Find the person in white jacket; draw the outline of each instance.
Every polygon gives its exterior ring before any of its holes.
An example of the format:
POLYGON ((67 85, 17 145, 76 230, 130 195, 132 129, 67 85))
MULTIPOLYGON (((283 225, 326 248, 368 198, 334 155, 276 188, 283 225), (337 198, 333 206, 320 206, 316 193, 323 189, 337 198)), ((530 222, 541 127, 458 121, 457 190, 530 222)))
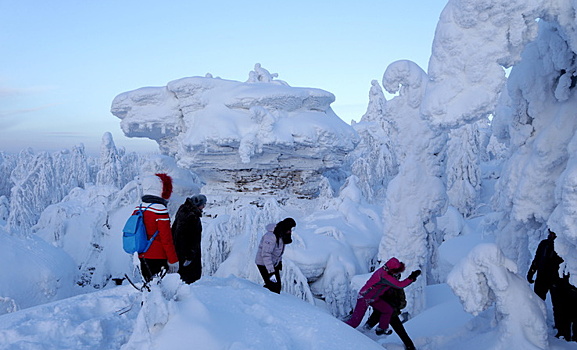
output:
POLYGON ((275 293, 280 293, 281 287, 280 271, 282 268, 282 257, 286 244, 290 244, 292 241, 291 233, 296 224, 295 220, 291 218, 287 218, 276 224, 270 224, 266 226, 267 231, 261 239, 256 256, 255 262, 264 281, 264 287, 275 293))

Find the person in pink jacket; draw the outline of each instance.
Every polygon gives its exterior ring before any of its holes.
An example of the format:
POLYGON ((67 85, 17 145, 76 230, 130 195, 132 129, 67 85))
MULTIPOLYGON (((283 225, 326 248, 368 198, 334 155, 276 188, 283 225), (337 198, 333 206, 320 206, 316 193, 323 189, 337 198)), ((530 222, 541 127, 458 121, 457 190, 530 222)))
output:
POLYGON ((386 262, 384 266, 376 270, 361 289, 360 289, 355 307, 352 315, 346 323, 354 328, 359 326, 369 305, 382 313, 379 322, 379 327, 384 330, 388 328, 391 317, 394 311, 393 307, 380 297, 384 293, 391 288, 404 288, 414 282, 420 274, 421 270, 415 270, 404 280, 400 281, 393 275, 400 275, 405 269, 405 265, 397 259, 393 257, 386 262))
POLYGON ((282 268, 282 258, 284 251, 286 245, 292 243, 292 230, 296 225, 295 219, 290 218, 286 218, 276 224, 270 224, 266 226, 267 231, 261 239, 256 256, 255 262, 260 273, 265 283, 264 287, 275 293, 280 294, 281 290, 281 282, 280 271, 282 268))

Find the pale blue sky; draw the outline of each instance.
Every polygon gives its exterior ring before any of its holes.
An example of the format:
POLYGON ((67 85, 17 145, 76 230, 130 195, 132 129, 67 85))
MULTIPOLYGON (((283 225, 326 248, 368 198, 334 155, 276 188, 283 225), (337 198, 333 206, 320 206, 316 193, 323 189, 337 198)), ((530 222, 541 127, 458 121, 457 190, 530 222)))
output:
POLYGON ((399 59, 410 59, 426 70, 438 17, 448 0, 361 0, 223 1, 75 0, 0 0, 0 151, 18 151, 26 147, 42 150, 61 150, 83 142, 89 152, 97 152, 103 132, 111 131, 116 144, 126 146, 127 150, 156 149, 156 143, 149 140, 125 138, 120 128, 119 120, 109 112, 114 97, 120 93, 146 86, 164 86, 171 80, 210 73, 225 79, 246 81, 256 62, 292 86, 321 88, 337 96, 332 108, 344 121, 359 120, 366 109, 371 79, 381 80, 387 65, 399 59))

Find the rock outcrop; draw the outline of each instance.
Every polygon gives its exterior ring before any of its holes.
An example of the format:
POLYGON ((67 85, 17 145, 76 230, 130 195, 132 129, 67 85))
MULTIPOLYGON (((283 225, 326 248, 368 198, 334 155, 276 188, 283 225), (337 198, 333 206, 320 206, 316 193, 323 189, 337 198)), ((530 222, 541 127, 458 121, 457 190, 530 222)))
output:
POLYGON ((120 94, 114 99, 111 109, 112 114, 121 119, 121 127, 127 137, 148 137, 158 143, 161 153, 175 157, 179 165, 195 172, 209 185, 213 183, 232 191, 274 194, 283 191, 309 197, 317 196, 319 182, 325 174, 334 172, 342 163, 346 153, 352 150, 358 142, 358 136, 351 126, 342 121, 329 106, 335 99, 333 94, 320 89, 292 87, 257 64, 246 82, 231 81, 209 76, 184 78, 170 82, 164 87, 146 87, 120 94))

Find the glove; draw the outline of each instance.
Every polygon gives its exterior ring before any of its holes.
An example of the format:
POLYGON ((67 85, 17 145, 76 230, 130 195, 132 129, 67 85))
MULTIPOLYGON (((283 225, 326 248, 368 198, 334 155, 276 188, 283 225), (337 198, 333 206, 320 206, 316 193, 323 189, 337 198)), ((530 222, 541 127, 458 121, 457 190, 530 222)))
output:
POLYGON ((282 261, 280 261, 277 266, 277 267, 279 271, 282 270, 282 261))
POLYGON ((174 263, 168 263, 168 272, 169 274, 173 273, 177 273, 179 269, 179 265, 178 261, 174 263))
POLYGON ((272 283, 278 283, 278 282, 276 277, 273 273, 269 279, 272 283))
POLYGON ((530 284, 534 283, 533 274, 534 276, 535 271, 533 270, 529 270, 528 274, 527 275, 527 280, 530 284))
POLYGON ((416 270, 412 272, 411 273, 408 277, 409 280, 410 278, 413 282, 416 281, 417 277, 421 274, 421 270, 416 270))
POLYGON ((184 267, 186 267, 190 265, 191 264, 191 260, 185 260, 183 264, 184 267))

